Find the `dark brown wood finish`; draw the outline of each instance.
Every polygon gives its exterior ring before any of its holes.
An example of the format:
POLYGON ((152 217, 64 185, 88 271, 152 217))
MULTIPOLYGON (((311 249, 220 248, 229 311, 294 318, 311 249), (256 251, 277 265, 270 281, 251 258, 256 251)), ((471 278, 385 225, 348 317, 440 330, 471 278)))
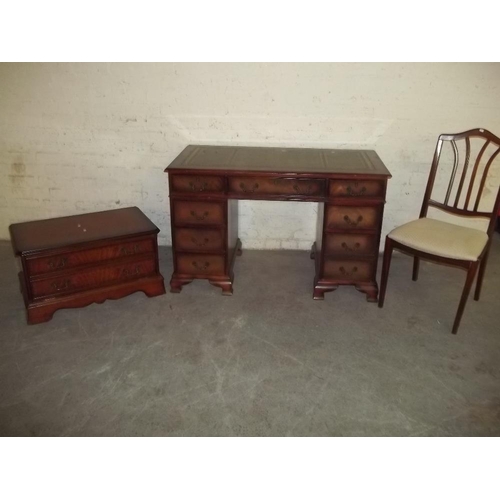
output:
POLYGON ((253 200, 304 201, 319 203, 317 240, 310 255, 315 260, 314 299, 323 299, 325 292, 334 290, 340 285, 352 285, 366 294, 369 301, 377 301, 376 267, 387 181, 391 176, 375 151, 292 148, 272 148, 190 145, 165 170, 169 175, 171 219, 174 269, 170 283, 172 292, 180 292, 183 286, 195 279, 204 278, 228 295, 233 293, 233 267, 236 255, 241 255, 241 243, 238 237, 237 199, 253 200))
POLYGON ((420 213, 420 219, 427 216, 429 207, 434 207, 446 212, 464 217, 482 217, 490 220, 487 231, 489 240, 477 261, 462 260, 447 258, 416 250, 393 240, 388 235, 386 238, 379 299, 379 306, 383 308, 392 254, 394 248, 414 257, 412 278, 414 282, 418 280, 420 259, 426 259, 434 262, 461 268, 467 270, 467 277, 452 329, 453 334, 457 333, 467 300, 476 274, 479 268, 479 273, 474 296, 474 300, 479 300, 484 275, 493 232, 500 208, 500 189, 498 185, 496 198, 490 210, 478 210, 480 204, 488 176, 491 172, 491 166, 500 153, 500 138, 485 129, 475 129, 456 134, 443 134, 439 136, 432 161, 429 177, 420 213), (443 203, 431 198, 443 148, 446 143, 450 143, 454 156, 454 162, 443 203), (471 175, 467 176, 468 169, 471 164, 471 141, 483 141, 473 165, 471 175), (463 164, 461 164, 458 151, 457 141, 465 141, 465 156, 463 164), (478 176, 481 160, 485 163, 480 176, 478 176), (486 153, 488 146, 492 147, 490 153, 486 153), (473 193, 476 185, 478 190, 473 193))
POLYGON ((49 321, 57 309, 83 307, 95 302, 101 303, 108 299, 117 299, 141 290, 150 298, 165 293, 164 281, 159 271, 157 237, 159 230, 136 206, 122 209, 15 224, 10 226, 13 247, 16 255, 20 257, 23 270, 20 275, 21 288, 27 309, 28 323, 33 324, 49 321))

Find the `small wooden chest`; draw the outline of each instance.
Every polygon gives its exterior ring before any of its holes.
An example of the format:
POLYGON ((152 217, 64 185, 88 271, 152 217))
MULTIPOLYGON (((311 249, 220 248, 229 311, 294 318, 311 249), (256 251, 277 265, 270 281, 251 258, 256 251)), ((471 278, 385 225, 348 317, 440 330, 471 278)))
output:
POLYGON ((95 302, 101 303, 108 299, 117 299, 141 290, 149 297, 165 294, 164 280, 159 271, 157 237, 159 230, 137 207, 120 209, 16 224, 10 226, 13 247, 16 255, 20 257, 23 271, 19 273, 21 288, 27 309, 28 323, 33 324, 50 320, 57 309, 83 307, 95 302))

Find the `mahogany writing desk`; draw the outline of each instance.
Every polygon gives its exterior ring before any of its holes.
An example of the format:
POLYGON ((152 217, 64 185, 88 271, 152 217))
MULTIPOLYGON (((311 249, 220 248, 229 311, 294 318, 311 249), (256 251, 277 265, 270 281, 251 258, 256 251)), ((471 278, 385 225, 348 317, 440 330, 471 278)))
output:
POLYGON ((241 254, 241 243, 238 237, 238 217, 237 204, 239 199, 252 200, 304 201, 319 203, 316 240, 310 257, 315 259, 314 299, 323 299, 325 292, 334 290, 340 285, 354 285, 358 290, 367 294, 367 301, 377 301, 376 269, 387 181, 391 175, 374 150, 329 150, 325 149, 205 146, 189 145, 167 168, 169 180, 174 271, 170 283, 172 292, 180 292, 183 286, 195 279, 208 279, 211 284, 220 287, 224 295, 232 295, 234 257, 241 254))

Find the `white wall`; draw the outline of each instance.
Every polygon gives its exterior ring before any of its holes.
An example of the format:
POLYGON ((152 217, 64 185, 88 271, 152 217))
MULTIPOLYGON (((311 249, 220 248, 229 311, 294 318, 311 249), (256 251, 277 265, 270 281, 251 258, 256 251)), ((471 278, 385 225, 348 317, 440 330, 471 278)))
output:
MULTIPOLYGON (((383 233, 418 215, 437 135, 483 126, 500 136, 500 64, 298 64, 0 64, 0 239, 9 239, 9 223, 137 205, 160 227, 161 244, 170 244, 167 176, 162 171, 185 146, 192 143, 375 149, 391 172, 383 233)), ((314 238, 316 204, 269 202, 240 202, 240 236, 245 247, 308 249, 314 238)))

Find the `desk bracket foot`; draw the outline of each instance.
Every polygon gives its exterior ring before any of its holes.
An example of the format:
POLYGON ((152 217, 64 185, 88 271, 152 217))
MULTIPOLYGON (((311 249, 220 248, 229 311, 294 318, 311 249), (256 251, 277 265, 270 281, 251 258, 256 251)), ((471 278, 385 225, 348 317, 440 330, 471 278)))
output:
POLYGON ((190 279, 184 279, 172 278, 170 282, 170 292, 173 293, 179 293, 182 291, 182 287, 192 282, 192 280, 190 279))
POLYGON ((313 299, 316 300, 324 300, 324 294, 328 292, 335 291, 338 287, 339 286, 334 286, 316 285, 314 288, 313 295, 313 299))
POLYGON ((316 243, 313 243, 312 248, 311 246, 310 257, 311 260, 315 260, 316 254, 316 243))
POLYGON ((378 302, 378 287, 376 283, 372 284, 363 284, 357 285, 355 286, 356 290, 366 294, 367 295, 366 300, 369 302, 378 302))
POLYGON ((232 296, 233 292, 232 281, 213 281, 209 280, 209 283, 214 286, 218 287, 222 289, 222 295, 227 296, 232 296))

